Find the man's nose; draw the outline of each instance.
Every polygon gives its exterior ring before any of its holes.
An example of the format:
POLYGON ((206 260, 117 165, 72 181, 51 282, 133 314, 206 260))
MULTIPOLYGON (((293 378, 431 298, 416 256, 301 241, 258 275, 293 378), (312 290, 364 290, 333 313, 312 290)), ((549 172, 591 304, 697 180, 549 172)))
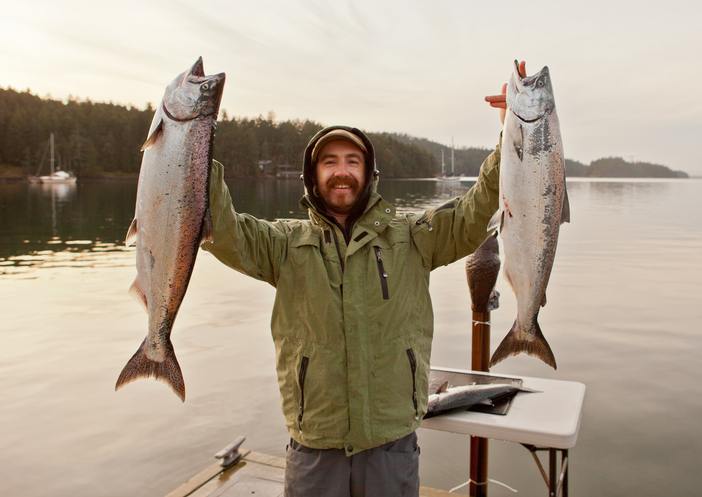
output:
POLYGON ((341 162, 337 168, 335 172, 335 176, 344 177, 348 177, 350 174, 348 165, 345 162, 341 162))

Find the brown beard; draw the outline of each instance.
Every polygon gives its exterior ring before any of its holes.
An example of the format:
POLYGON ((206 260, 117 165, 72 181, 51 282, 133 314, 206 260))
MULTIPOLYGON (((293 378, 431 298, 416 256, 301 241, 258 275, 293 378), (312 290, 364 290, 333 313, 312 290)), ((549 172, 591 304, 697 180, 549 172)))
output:
MULTIPOLYGON (((347 213, 351 211, 360 197, 360 189, 359 182, 353 177, 340 178, 336 177, 333 177, 327 181, 326 186, 327 195, 331 195, 334 188, 340 185, 349 186, 351 191, 353 192, 356 197, 353 204, 342 206, 330 204, 329 199, 324 197, 318 190, 314 192, 316 196, 320 198, 323 204, 324 208, 327 212, 333 211, 339 213, 347 213)), ((316 185, 314 190, 317 190, 316 185)))

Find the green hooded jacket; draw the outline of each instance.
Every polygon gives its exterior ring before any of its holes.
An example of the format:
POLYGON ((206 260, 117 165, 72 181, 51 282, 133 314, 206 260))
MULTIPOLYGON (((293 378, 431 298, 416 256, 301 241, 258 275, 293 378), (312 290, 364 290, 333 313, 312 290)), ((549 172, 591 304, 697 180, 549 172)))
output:
POLYGON ((400 214, 376 192, 377 174, 371 141, 358 129, 334 126, 321 131, 308 145, 303 169, 306 191, 300 205, 309 210, 309 220, 267 222, 235 211, 220 163, 213 162, 210 189, 210 202, 215 240, 202 245, 223 263, 247 275, 268 282, 277 289, 271 323, 282 409, 291 438, 306 446, 319 449, 344 448, 348 456, 401 438, 417 429, 426 411, 434 319, 429 290, 429 272, 471 254, 488 235, 487 224, 498 207, 499 148, 484 161, 476 185, 464 196, 421 214, 400 214), (366 155, 367 181, 361 207, 343 229, 333 218, 326 216, 319 199, 314 198, 311 150, 322 135, 339 127, 358 135, 369 148, 366 155))

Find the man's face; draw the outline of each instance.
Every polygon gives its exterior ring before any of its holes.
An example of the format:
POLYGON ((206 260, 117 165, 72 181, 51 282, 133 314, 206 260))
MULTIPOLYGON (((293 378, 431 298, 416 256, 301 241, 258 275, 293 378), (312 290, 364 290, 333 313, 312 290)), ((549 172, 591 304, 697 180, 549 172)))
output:
POLYGON ((317 189, 329 213, 334 216, 346 217, 360 196, 363 187, 365 183, 365 159, 362 150, 350 141, 342 140, 335 140, 324 145, 319 154, 316 166, 316 179, 317 189))

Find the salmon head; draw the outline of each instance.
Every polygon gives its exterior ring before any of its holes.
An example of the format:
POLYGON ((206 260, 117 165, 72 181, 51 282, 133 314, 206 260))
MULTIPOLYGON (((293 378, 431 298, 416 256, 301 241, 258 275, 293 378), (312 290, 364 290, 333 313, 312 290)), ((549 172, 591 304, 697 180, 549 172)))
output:
POLYGON ((205 73, 201 56, 190 69, 177 76, 166 88, 163 98, 155 113, 146 142, 142 148, 144 150, 153 144, 164 120, 168 120, 176 122, 187 122, 195 119, 212 118, 216 121, 221 101, 225 79, 225 73, 208 76, 205 73))
POLYGON ((522 78, 519 72, 518 61, 515 60, 515 66, 513 76, 508 82, 507 97, 507 103, 509 108, 520 120, 528 123, 537 121, 553 111, 555 107, 555 103, 549 70, 546 66, 535 75, 522 78))

